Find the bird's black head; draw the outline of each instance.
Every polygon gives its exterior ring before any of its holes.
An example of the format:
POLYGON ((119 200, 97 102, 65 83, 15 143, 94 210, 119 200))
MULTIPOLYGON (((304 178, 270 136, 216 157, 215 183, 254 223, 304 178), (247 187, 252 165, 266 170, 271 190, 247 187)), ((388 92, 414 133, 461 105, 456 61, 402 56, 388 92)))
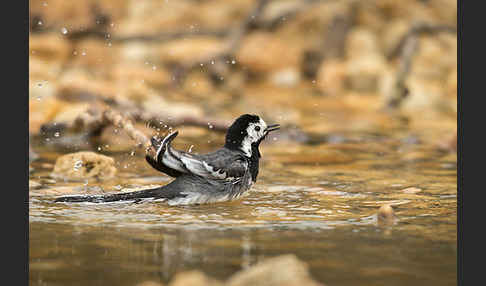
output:
POLYGON ((268 133, 280 128, 279 124, 271 125, 267 125, 260 117, 256 115, 244 114, 235 120, 235 121, 229 128, 226 135, 225 147, 229 149, 243 151, 248 157, 252 157, 252 147, 258 148, 258 146, 268 133))

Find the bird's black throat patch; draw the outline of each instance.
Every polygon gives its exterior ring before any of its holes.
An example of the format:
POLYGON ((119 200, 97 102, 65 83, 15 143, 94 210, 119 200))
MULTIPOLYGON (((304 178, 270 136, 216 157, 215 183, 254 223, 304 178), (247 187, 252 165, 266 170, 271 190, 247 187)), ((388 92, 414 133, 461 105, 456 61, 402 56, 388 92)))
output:
POLYGON ((261 155, 259 151, 259 145, 260 141, 256 143, 253 143, 252 146, 252 155, 250 159, 250 164, 249 169, 252 177, 252 181, 255 182, 256 182, 259 171, 259 160, 261 156, 261 155))

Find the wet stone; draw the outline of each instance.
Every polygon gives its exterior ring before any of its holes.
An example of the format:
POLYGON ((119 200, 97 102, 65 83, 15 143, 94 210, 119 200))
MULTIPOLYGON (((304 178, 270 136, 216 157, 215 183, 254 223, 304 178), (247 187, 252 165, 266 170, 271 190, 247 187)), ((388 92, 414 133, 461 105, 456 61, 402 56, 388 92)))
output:
POLYGON ((313 280, 309 273, 307 264, 299 260, 295 255, 289 254, 267 259, 249 268, 236 273, 227 281, 226 285, 231 286, 278 286, 288 286, 292 285, 313 286, 324 285, 313 280))
POLYGON ((182 272, 176 275, 172 281, 169 285, 170 286, 183 286, 187 285, 198 286, 220 286, 224 285, 219 281, 207 276, 203 273, 200 271, 189 271, 187 272, 182 272))
POLYGON ((384 204, 386 205, 383 205, 379 208, 377 217, 378 223, 378 224, 385 225, 389 225, 393 224, 396 218, 394 212, 393 208, 388 204, 384 204))
POLYGON ((117 172, 114 159, 110 157, 92 152, 78 152, 76 153, 67 154, 57 158, 51 177, 75 181, 93 178, 102 179, 106 179, 113 178, 117 172))

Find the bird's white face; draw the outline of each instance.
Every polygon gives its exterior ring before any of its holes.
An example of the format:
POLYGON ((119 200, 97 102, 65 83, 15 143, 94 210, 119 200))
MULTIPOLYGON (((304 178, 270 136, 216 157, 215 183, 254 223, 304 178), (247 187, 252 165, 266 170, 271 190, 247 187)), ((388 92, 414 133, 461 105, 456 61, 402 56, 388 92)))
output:
POLYGON ((261 138, 265 136, 267 132, 267 124, 260 118, 259 122, 253 122, 249 123, 247 128, 246 129, 247 134, 243 140, 242 143, 241 149, 247 156, 251 157, 252 151, 251 152, 251 147, 252 143, 258 142, 261 138))

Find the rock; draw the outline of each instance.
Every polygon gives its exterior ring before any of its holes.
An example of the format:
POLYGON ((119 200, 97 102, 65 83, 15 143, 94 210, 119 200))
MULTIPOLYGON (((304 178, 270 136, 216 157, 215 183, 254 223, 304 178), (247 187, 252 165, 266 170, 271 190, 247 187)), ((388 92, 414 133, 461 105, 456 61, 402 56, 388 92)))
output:
POLYGON ((118 89, 109 81, 104 79, 100 79, 90 74, 86 71, 81 69, 71 69, 71 70, 64 72, 59 81, 59 87, 57 93, 57 97, 68 101, 89 101, 98 96, 105 98, 113 98, 117 93, 118 89))
POLYGON ((153 46, 153 44, 149 44, 137 42, 128 42, 126 43, 120 44, 120 61, 126 63, 135 64, 146 61, 149 58, 153 59, 155 52, 153 46))
POLYGON ((341 94, 344 88, 344 81, 346 77, 346 63, 342 60, 336 59, 324 60, 318 71, 316 79, 316 83, 319 90, 326 94, 335 96, 341 94))
POLYGON ((381 54, 378 44, 379 42, 378 38, 374 32, 366 28, 358 27, 352 29, 349 34, 346 40, 345 50, 346 58, 351 59, 366 57, 370 55, 381 54))
POLYGON ((36 58, 45 61, 58 61, 63 62, 67 60, 70 56, 72 47, 69 41, 64 38, 60 35, 56 34, 29 34, 29 54, 32 58, 36 58))
POLYGON ((45 98, 42 97, 29 99, 29 133, 34 134, 39 133, 41 126, 46 123, 52 120, 61 109, 63 108, 64 104, 59 100, 52 96, 49 96, 45 98))
POLYGON ((144 83, 152 87, 156 88, 165 86, 171 83, 171 75, 167 70, 162 67, 157 67, 155 70, 152 65, 144 64, 146 65, 128 64, 121 64, 114 67, 111 72, 111 77, 114 81, 119 82, 127 82, 144 83))
POLYGON ((207 75, 200 72, 190 72, 187 76, 183 83, 183 90, 187 93, 202 99, 203 98, 207 100, 207 97, 211 97, 211 96, 215 91, 214 87, 211 81, 207 75))
MULTIPOLYGON (((110 125, 103 129, 101 133, 97 142, 101 146, 98 146, 99 150, 107 151, 112 152, 126 152, 130 153, 136 149, 136 142, 122 129, 112 125, 110 125)), ((153 133, 153 129, 151 129, 142 123, 134 123, 134 127, 138 130, 142 132, 149 137, 153 133)))
POLYGON ((170 286, 184 286, 188 285, 195 286, 223 286, 222 282, 219 281, 207 276, 200 271, 193 270, 195 271, 190 271, 178 273, 173 279, 169 285, 170 286))
POLYGON ((377 54, 370 54, 368 55, 357 58, 353 58, 347 61, 347 72, 346 79, 345 83, 348 88, 359 92, 373 92, 377 91, 380 84, 381 77, 385 74, 386 68, 386 63, 385 59, 383 55, 377 54))
POLYGON ((367 3, 361 2, 357 2, 358 6, 356 10, 355 22, 355 26, 366 27, 378 32, 380 31, 388 25, 391 19, 387 18, 385 13, 384 13, 378 8, 374 2, 367 3))
MULTIPOLYGON (((46 61, 39 57, 35 57, 36 51, 30 51, 33 53, 29 57, 29 81, 36 83, 41 82, 47 82, 51 83, 56 81, 60 76, 63 71, 63 61, 52 61, 50 60, 46 61)), ((29 93, 31 93, 31 88, 36 86, 31 85, 29 89, 29 93)))
POLYGON ((113 22, 119 22, 126 13, 126 0, 119 1, 117 0, 109 0, 99 1, 95 0, 79 1, 81 2, 71 1, 67 2, 62 0, 51 0, 47 1, 31 1, 29 7, 31 17, 35 16, 40 17, 42 23, 39 27, 55 29, 61 34, 61 28, 64 27, 67 29, 67 33, 74 31, 78 31, 97 27, 101 24, 94 19, 103 17, 108 19, 107 27, 111 27, 109 24, 113 22))
MULTIPOLYGON (((128 0, 127 5, 126 16, 118 25, 120 34, 125 36, 130 35, 145 35, 154 34, 154 31, 158 31, 162 32, 173 31, 182 27, 186 27, 192 22, 189 22, 186 16, 194 6, 187 2, 183 1, 145 1, 141 2, 136 0, 128 0)), ((193 24, 195 19, 191 18, 193 24)))
POLYGON ((384 204, 386 205, 383 205, 379 208, 377 216, 377 220, 379 225, 392 225, 395 221, 396 218, 394 212, 393 208, 388 204, 384 204))
POLYGON ((162 120, 168 117, 181 117, 189 115, 196 117, 200 117, 203 116, 203 111, 199 106, 183 103, 172 102, 174 101, 169 102, 165 100, 159 96, 154 96, 142 102, 142 106, 145 111, 155 114, 159 114, 162 120))
POLYGON ((264 260, 249 268, 238 272, 229 278, 226 285, 231 286, 278 286, 289 286, 293 285, 310 286, 324 285, 313 280, 309 273, 307 264, 301 261, 294 254, 288 254, 264 260))
POLYGON ((417 52, 414 56, 410 74, 428 81, 435 80, 443 87, 443 81, 445 81, 451 69, 457 68, 457 39, 456 35, 443 34, 435 37, 421 37, 417 52))
POLYGON ((119 45, 111 44, 111 42, 103 41, 97 39, 89 38, 77 41, 75 45, 73 45, 72 57, 71 62, 72 66, 86 68, 96 77, 104 77, 110 70, 113 65, 119 61, 119 45))
POLYGON ((412 112, 410 113, 415 113, 420 110, 427 110, 434 109, 436 110, 444 104, 444 96, 445 92, 443 87, 443 83, 439 81, 427 79, 417 74, 411 74, 407 80, 408 86, 410 92, 408 97, 404 100, 402 106, 402 110, 412 112))
POLYGON ((199 61, 208 59, 212 56, 217 55, 225 50, 226 44, 220 38, 204 37, 194 37, 171 41, 163 44, 156 47, 156 51, 157 61, 162 62, 175 62, 183 64, 190 64, 199 61))
POLYGON ((51 177, 76 181, 79 180, 83 180, 92 178, 103 179, 108 179, 113 178, 117 171, 114 159, 107 156, 91 152, 84 151, 64 155, 57 158, 51 177))
POLYGON ((60 110, 52 120, 53 122, 60 123, 64 123, 69 124, 73 123, 76 118, 83 113, 85 113, 89 108, 89 104, 85 103, 75 103, 73 104, 69 104, 65 106, 61 109, 60 110))
POLYGON ((445 22, 451 25, 456 25, 457 23, 457 3, 459 3, 455 0, 428 0, 427 4, 430 6, 431 10, 436 14, 441 21, 441 22, 445 22))
POLYGON ((270 79, 271 82, 275 85, 281 87, 293 87, 299 84, 300 80, 301 80, 299 71, 297 69, 293 68, 284 68, 286 69, 279 70, 271 74, 270 79))
POLYGON ((260 72, 264 73, 268 72, 272 72, 288 68, 299 68, 301 61, 301 54, 295 46, 291 45, 286 41, 267 32, 254 32, 244 38, 242 42, 242 45, 236 54, 236 62, 254 72, 260 72))

